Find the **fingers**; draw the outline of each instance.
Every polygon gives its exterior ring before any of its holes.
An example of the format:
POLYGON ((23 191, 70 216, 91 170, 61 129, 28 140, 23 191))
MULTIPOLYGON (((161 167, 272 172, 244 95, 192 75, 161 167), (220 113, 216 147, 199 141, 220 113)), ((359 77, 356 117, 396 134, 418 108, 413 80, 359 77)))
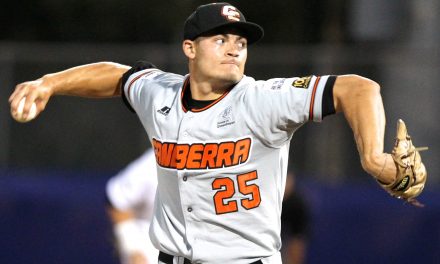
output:
POLYGON ((50 96, 48 95, 47 90, 42 84, 41 80, 34 80, 36 81, 25 82, 17 85, 14 91, 11 95, 8 100, 10 105, 10 109, 12 116, 17 116, 17 112, 22 120, 26 120, 32 110, 34 115, 36 106, 36 114, 37 114, 44 110, 45 107, 50 96))
POLYGON ((396 138, 399 140, 405 140, 407 136, 407 129, 405 124, 403 120, 399 119, 397 122, 397 129, 396 138))
POLYGON ((19 103, 24 96, 26 92, 26 87, 25 83, 23 83, 17 85, 14 91, 9 98, 9 101, 8 99, 11 109, 11 111, 14 110, 16 111, 17 108, 19 103))

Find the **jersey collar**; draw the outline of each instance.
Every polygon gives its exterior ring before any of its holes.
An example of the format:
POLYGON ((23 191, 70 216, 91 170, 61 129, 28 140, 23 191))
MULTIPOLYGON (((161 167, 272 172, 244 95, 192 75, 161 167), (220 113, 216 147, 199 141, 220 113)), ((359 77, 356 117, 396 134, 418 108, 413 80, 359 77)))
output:
POLYGON ((189 75, 188 75, 183 84, 182 90, 181 93, 181 102, 182 108, 185 113, 189 111, 194 112, 201 112, 208 109, 216 104, 222 100, 232 89, 232 88, 229 90, 225 92, 218 98, 212 101, 212 102, 205 106, 200 108, 194 108, 189 109, 188 104, 188 100, 192 100, 191 95, 190 84, 190 80, 189 75))

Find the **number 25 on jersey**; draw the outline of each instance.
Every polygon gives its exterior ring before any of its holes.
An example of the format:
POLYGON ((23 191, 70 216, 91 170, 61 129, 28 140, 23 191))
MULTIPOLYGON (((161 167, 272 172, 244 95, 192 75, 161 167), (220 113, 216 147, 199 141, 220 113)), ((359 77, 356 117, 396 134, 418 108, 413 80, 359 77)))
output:
POLYGON ((238 211, 238 201, 240 201, 240 206, 248 210, 255 208, 259 206, 261 201, 260 192, 258 185, 249 182, 258 178, 256 171, 252 171, 244 174, 237 175, 236 182, 231 177, 216 178, 212 183, 212 190, 219 190, 213 195, 214 203, 217 214, 222 214, 234 212, 238 211), (237 199, 233 199, 236 190, 235 185, 238 184, 238 191, 242 194, 246 196, 246 198, 237 199))

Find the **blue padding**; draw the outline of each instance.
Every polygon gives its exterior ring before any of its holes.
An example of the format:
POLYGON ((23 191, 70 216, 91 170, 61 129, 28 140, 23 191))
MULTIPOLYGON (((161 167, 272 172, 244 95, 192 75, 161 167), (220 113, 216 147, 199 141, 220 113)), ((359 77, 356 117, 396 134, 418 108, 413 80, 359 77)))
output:
MULTIPOLYGON (((104 209, 104 191, 105 181, 112 175, 103 173, 66 172, 0 171, 0 263, 33 263, 58 264, 79 263, 118 264, 112 244, 111 228, 104 209)), ((427 205, 424 209, 415 208, 390 197, 374 183, 330 186, 320 183, 299 180, 297 186, 309 204, 312 217, 312 234, 307 256, 307 263, 366 263, 370 264, 409 263, 435 263, 440 257, 440 192, 433 190, 425 191, 419 199, 427 205)))

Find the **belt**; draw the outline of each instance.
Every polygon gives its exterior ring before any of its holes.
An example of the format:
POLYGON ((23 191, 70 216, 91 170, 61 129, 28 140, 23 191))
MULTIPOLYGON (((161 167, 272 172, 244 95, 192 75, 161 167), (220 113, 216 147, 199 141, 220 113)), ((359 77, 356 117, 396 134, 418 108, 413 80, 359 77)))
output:
MULTIPOLYGON (((173 262, 174 256, 168 254, 160 251, 159 254, 159 258, 158 256, 159 261, 168 264, 173 264, 173 262)), ((185 258, 184 259, 184 264, 191 264, 191 261, 189 259, 185 258)), ((263 261, 259 260, 251 263, 249 264, 262 264, 262 262, 263 261)))
MULTIPOLYGON (((174 256, 168 254, 161 251, 160 250, 158 260, 161 262, 168 264, 173 264, 173 262, 174 256)), ((191 261, 185 258, 184 259, 184 264, 191 264, 191 261)))

